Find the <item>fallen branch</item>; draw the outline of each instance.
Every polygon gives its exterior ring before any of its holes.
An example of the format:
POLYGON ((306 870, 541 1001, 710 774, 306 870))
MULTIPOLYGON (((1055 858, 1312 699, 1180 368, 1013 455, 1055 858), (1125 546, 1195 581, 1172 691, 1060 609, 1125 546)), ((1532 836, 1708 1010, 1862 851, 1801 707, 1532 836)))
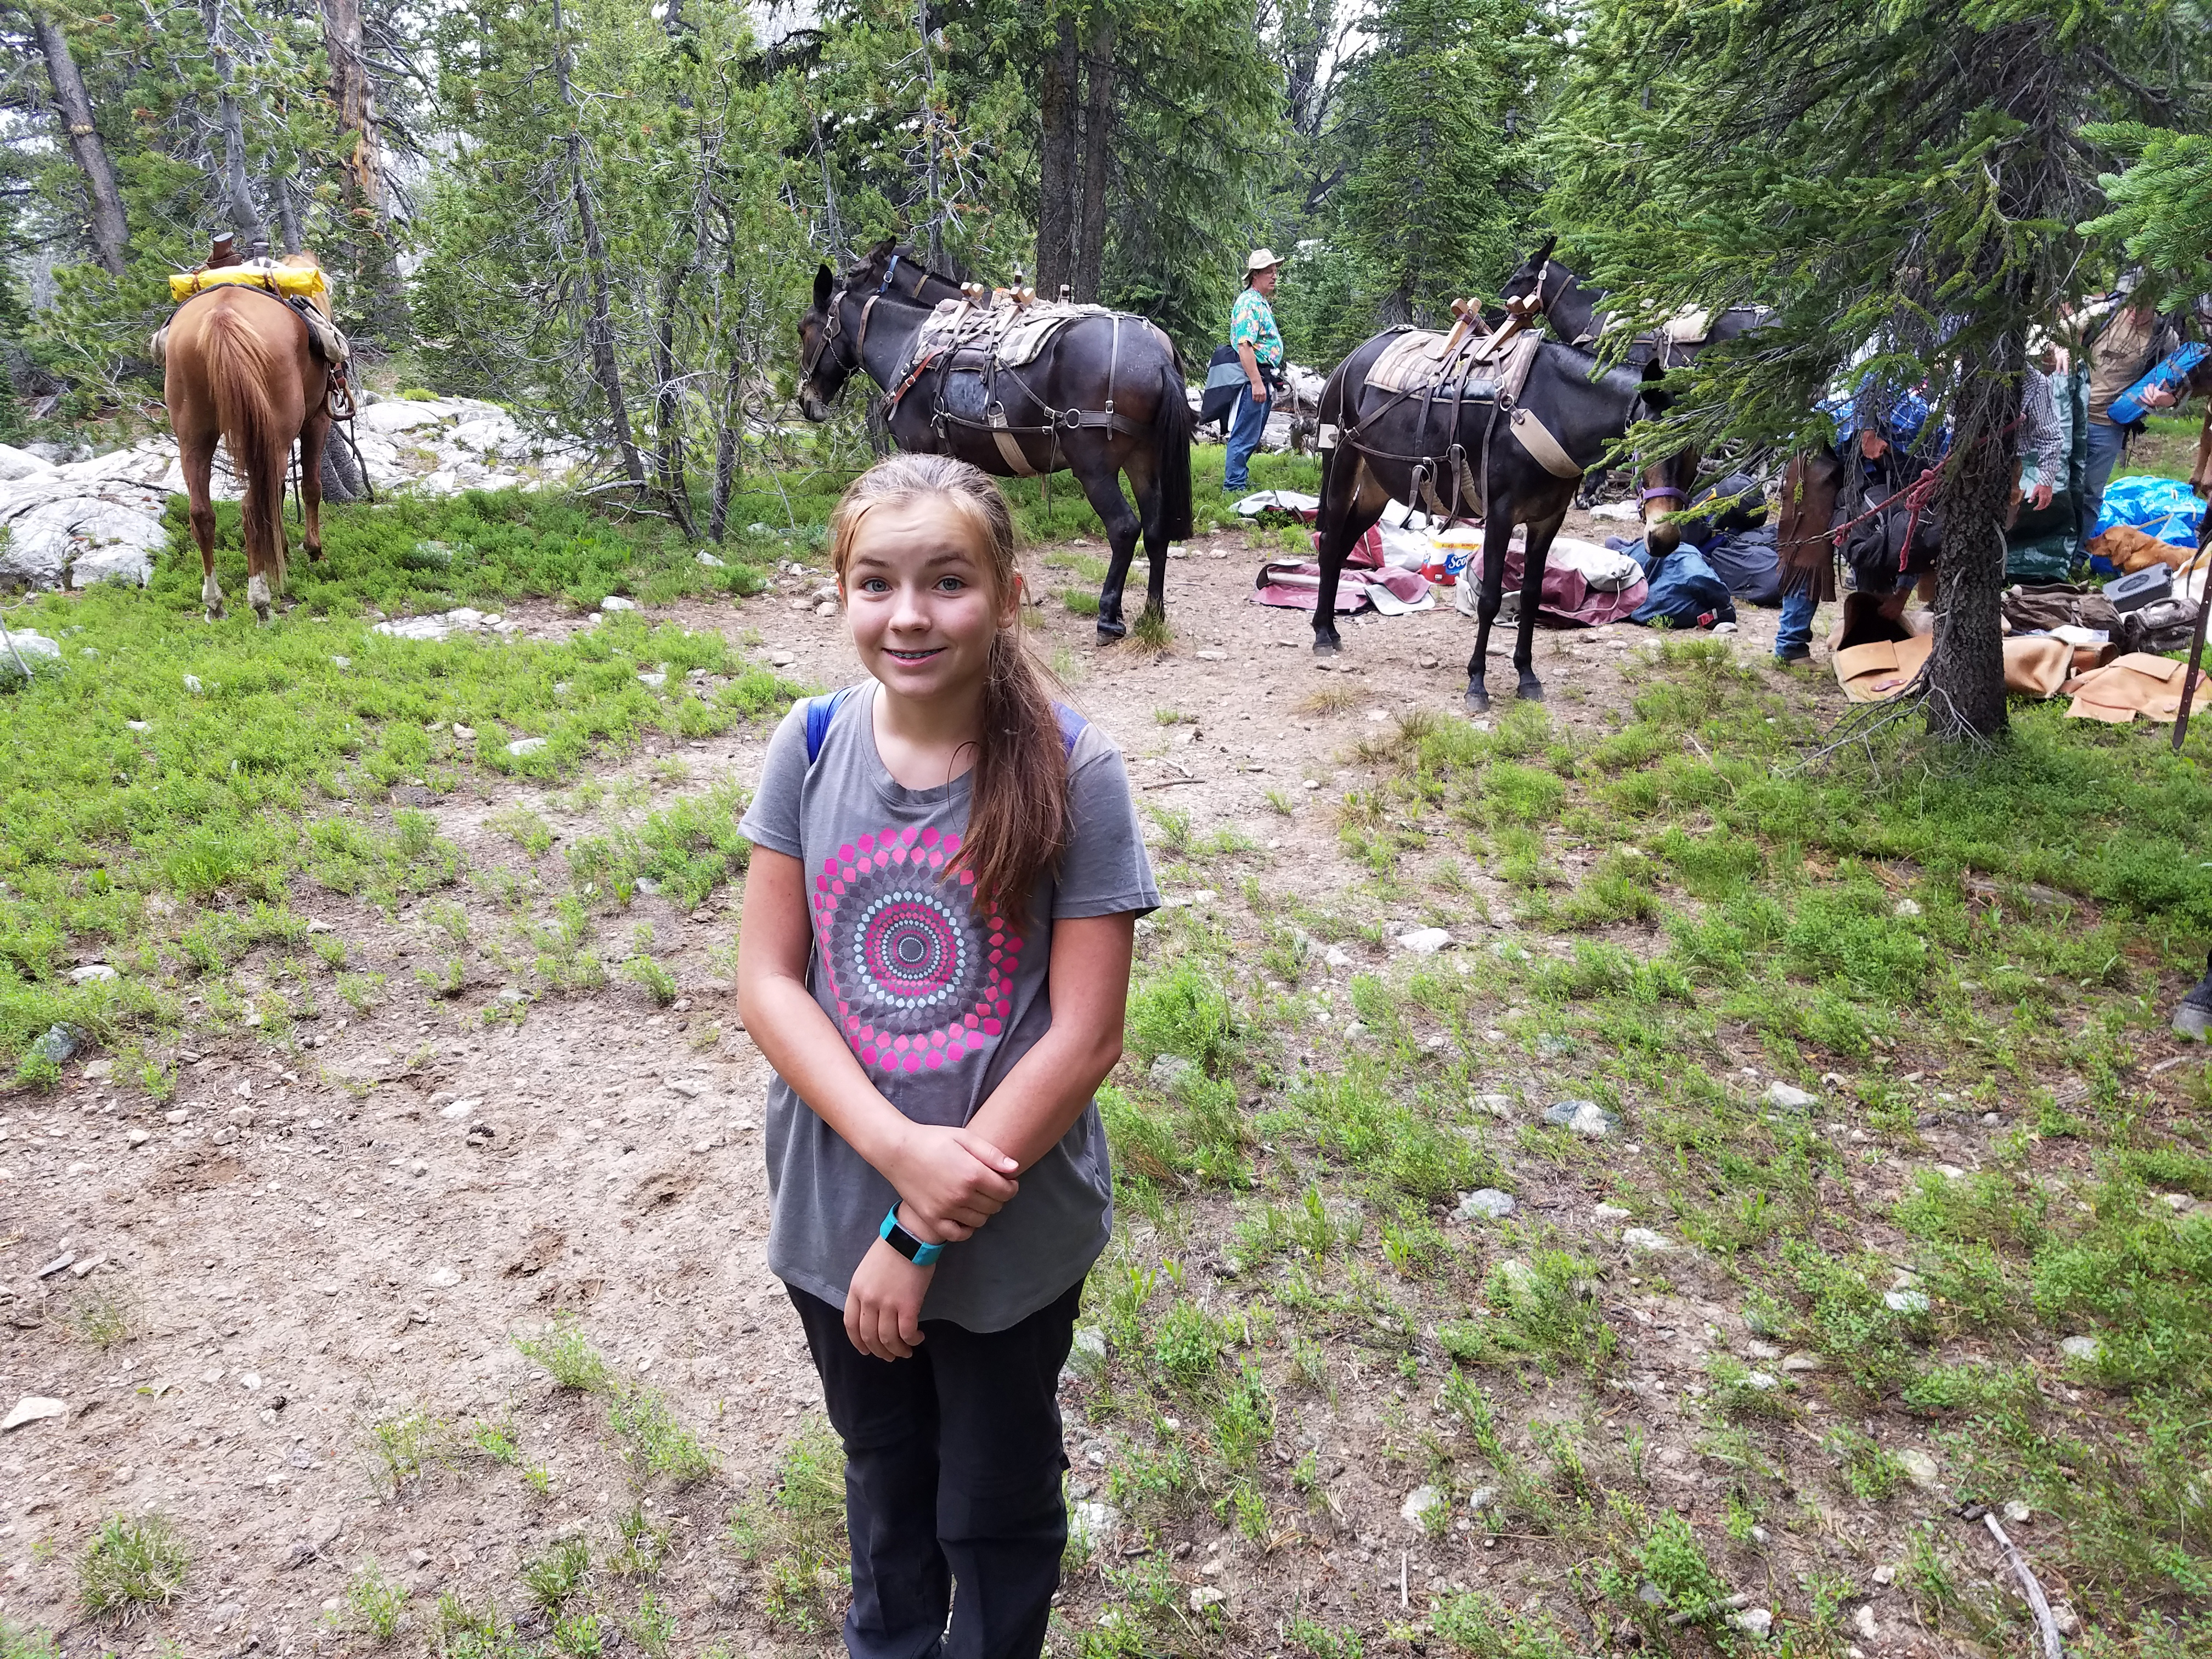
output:
POLYGON ((2063 1659, 2064 1649, 2048 1600, 2020 1550, 2002 1528, 1994 1513, 1984 1513, 1982 1518, 1990 1533, 2002 1549, 2030 1606, 2038 1627, 2044 1659, 2063 1659))

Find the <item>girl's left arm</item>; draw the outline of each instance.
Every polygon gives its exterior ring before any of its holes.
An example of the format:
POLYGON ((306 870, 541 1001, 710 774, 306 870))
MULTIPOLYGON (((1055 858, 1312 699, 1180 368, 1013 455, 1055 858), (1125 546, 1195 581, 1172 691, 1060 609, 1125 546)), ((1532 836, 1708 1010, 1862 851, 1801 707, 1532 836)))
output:
POLYGON ((1052 1022, 1046 1034, 1017 1062, 971 1119, 969 1127, 1028 1170, 1070 1130, 1122 1054, 1126 1008, 1133 953, 1135 912, 1056 920, 1047 979, 1052 1022))
MULTIPOLYGON (((1122 1054, 1124 1018, 1133 950, 1135 912, 1055 921, 1048 980, 1052 1019, 1047 1033, 1018 1060, 971 1119, 968 1128, 1028 1170, 1070 1130, 1122 1054)), ((922 1339, 919 1314, 934 1268, 918 1270, 887 1243, 878 1241, 864 1255, 848 1286, 844 1323, 854 1348, 886 1361, 908 1358, 922 1339)), ((902 1203, 899 1213, 910 1231, 918 1224, 902 1203)))

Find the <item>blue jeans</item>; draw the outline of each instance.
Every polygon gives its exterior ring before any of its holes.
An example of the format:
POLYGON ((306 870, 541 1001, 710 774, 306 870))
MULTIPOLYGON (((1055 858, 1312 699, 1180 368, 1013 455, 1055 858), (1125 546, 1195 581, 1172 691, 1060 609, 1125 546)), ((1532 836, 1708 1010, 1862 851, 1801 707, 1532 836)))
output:
POLYGON ((1224 488, 1228 492, 1242 492, 1249 489, 1249 464, 1261 439, 1271 402, 1255 400, 1249 383, 1239 390, 1237 403, 1231 419, 1228 437, 1224 488))
POLYGON ((2095 522, 2101 507, 2101 499, 2112 476, 2123 455, 2128 437, 2127 430, 2102 419, 2092 419, 2087 424, 2087 459, 2084 490, 2084 519, 2082 533, 2085 538, 2095 534, 2095 522))
POLYGON ((1775 652, 1778 657, 1788 652, 1809 649, 1812 629, 1819 605, 1808 588, 1784 593, 1775 642, 1775 652))

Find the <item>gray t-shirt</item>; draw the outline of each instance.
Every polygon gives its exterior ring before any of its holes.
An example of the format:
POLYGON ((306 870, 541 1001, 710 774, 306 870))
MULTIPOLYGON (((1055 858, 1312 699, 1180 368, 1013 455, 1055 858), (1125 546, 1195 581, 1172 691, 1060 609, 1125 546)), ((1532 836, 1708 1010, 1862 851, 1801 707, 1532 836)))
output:
MULTIPOLYGON (((872 683, 865 683, 839 704, 811 767, 806 757, 805 703, 796 704, 771 739, 757 793, 739 828, 753 843, 800 860, 814 915, 808 986, 881 1092, 915 1122, 964 1125, 1052 1022, 1046 982, 1054 921, 1152 910, 1159 902, 1121 756, 1096 725, 1084 726, 1068 757, 1074 837, 1057 872, 1039 878, 1022 933, 969 902, 970 878, 944 874, 967 826, 969 777, 921 791, 897 785, 878 757, 872 731, 872 683)), ((939 1264, 921 1313, 982 1333, 1006 1328, 1052 1302, 1089 1270, 1111 1236, 1111 1182, 1106 1138, 1094 1103, 1055 1146, 1018 1178, 1018 1194, 969 1240, 949 1246, 939 1264)), ((769 1265, 781 1279, 839 1307, 896 1194, 893 1188, 777 1077, 769 1089, 766 1139, 772 1204, 769 1265)))

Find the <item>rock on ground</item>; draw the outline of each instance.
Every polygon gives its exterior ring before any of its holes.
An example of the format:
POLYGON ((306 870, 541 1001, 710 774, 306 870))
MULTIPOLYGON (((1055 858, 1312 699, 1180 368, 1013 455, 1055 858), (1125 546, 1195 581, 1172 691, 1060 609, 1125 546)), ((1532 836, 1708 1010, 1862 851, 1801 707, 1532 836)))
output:
MULTIPOLYGON (((0 587, 75 588, 112 580, 144 586, 170 534, 161 519, 168 495, 185 493, 175 441, 165 434, 105 454, 55 463, 33 450, 0 446, 0 526, 9 532, 0 549, 0 587)), ((526 488, 563 477, 592 459, 587 447, 567 441, 532 436, 495 405, 474 398, 450 398, 427 401, 386 399, 362 409, 355 439, 370 483, 386 492, 408 488, 419 494, 446 495, 477 489, 526 488)), ((219 447, 210 489, 216 500, 235 500, 244 492, 219 447)))

